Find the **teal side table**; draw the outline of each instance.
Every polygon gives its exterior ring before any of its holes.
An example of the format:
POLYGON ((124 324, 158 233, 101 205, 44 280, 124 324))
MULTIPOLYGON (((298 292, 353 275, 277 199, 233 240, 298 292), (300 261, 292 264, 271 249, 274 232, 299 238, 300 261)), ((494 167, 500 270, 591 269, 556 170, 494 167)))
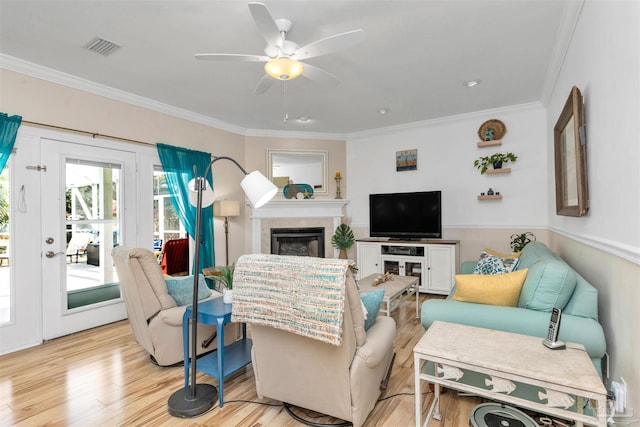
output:
MULTIPOLYGON (((204 324, 217 324, 217 349, 199 358, 196 365, 196 369, 218 379, 219 406, 223 407, 224 403, 223 394, 223 382, 225 378, 234 373, 251 362, 251 351, 252 343, 246 334, 246 324, 242 324, 242 338, 227 346, 224 346, 224 325, 231 322, 232 304, 223 304, 223 298, 219 297, 198 304, 197 317, 196 322, 204 324)), ((185 387, 189 386, 190 377, 189 372, 190 367, 189 346, 189 322, 192 318, 192 306, 188 306, 183 316, 183 337, 184 359, 185 387)))

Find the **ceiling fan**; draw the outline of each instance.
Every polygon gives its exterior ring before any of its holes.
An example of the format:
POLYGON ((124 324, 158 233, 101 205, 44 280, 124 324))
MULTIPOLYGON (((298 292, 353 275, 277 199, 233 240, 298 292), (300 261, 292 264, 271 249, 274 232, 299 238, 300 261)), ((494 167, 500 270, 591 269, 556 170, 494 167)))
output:
POLYGON ((328 54, 345 49, 364 41, 365 35, 363 29, 358 29, 333 35, 310 43, 301 47, 297 43, 286 39, 286 35, 292 28, 292 22, 287 19, 274 19, 264 3, 257 2, 250 2, 248 6, 258 29, 267 43, 263 55, 211 53, 195 54, 196 59, 220 61, 251 62, 265 62, 265 74, 258 83, 254 92, 260 94, 268 90, 275 79, 287 81, 302 75, 305 77, 324 85, 334 85, 339 82, 335 76, 317 67, 300 61, 303 60, 328 54))

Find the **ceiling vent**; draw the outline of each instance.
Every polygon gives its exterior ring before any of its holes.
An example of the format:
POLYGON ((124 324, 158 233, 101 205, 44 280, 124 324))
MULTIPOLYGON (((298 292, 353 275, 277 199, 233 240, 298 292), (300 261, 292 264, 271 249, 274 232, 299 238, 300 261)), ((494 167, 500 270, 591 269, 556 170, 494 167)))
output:
POLYGON ((120 46, 110 41, 100 38, 96 37, 85 46, 85 48, 101 55, 106 56, 112 53, 116 50, 120 48, 120 46))

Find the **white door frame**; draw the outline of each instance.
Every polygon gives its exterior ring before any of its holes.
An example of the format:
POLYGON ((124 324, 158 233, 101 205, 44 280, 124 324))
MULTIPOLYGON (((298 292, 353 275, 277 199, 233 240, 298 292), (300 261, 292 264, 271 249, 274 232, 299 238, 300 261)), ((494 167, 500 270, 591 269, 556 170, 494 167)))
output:
MULTIPOLYGON (((0 355, 43 343, 43 306, 46 302, 43 298, 43 282, 50 279, 50 271, 42 269, 45 249, 41 218, 47 212, 41 201, 41 185, 42 173, 34 169, 27 169, 28 166, 36 166, 40 164, 41 145, 43 138, 69 142, 87 146, 127 151, 135 154, 134 182, 127 192, 125 209, 133 210, 133 222, 127 226, 126 236, 121 236, 121 244, 138 247, 147 247, 153 240, 153 191, 153 166, 160 164, 156 148, 142 144, 135 144, 106 139, 23 124, 19 129, 15 145, 16 151, 10 158, 11 210, 10 234, 12 239, 11 272, 12 321, 0 327, 0 355)), ((127 317, 122 303, 122 318, 127 317)), ((58 328, 61 334, 69 333, 62 328, 58 328)))
MULTIPOLYGON (((121 187, 120 192, 120 238, 123 242, 135 240, 133 229, 136 223, 135 212, 135 191, 136 185, 135 162, 135 153, 86 145, 73 142, 48 139, 42 138, 41 143, 41 164, 47 168, 41 172, 42 207, 47 207, 41 218, 41 229, 42 235, 40 245, 43 276, 42 282, 43 298, 43 336, 45 340, 54 338, 126 318, 126 309, 122 297, 112 300, 73 309, 67 309, 67 267, 71 265, 67 263, 66 248, 65 186, 66 180, 67 160, 71 159, 99 163, 111 163, 120 170, 121 187), (51 258, 43 255, 50 251, 56 254, 51 258), (46 238, 52 238, 54 243, 50 244, 46 242, 46 238)), ((102 265, 100 269, 113 268, 109 258, 109 265, 102 265)))
POLYGON ((10 304, 11 316, 10 323, 0 326, 0 355, 42 343, 42 293, 40 292, 41 270, 39 244, 40 228, 39 224, 40 202, 40 195, 38 191, 40 183, 40 175, 35 171, 26 167, 36 165, 40 157, 38 136, 27 134, 20 129, 16 140, 15 151, 9 158, 9 179, 11 184, 10 213, 11 258, 9 262, 10 274, 10 304))

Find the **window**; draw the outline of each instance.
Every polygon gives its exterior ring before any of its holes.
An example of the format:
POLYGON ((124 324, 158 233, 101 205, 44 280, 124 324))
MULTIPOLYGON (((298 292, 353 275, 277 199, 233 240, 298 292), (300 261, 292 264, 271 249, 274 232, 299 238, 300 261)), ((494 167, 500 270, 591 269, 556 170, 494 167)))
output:
MULTIPOLYGON (((154 239, 158 242, 164 243, 168 240, 180 238, 182 236, 186 236, 186 232, 180 221, 177 213, 171 201, 167 185, 165 181, 165 175, 160 166, 154 167, 154 202, 153 206, 154 212, 154 239)), ((154 249, 157 250, 156 245, 154 245, 154 249)))
POLYGON ((10 263, 9 244, 10 231, 9 224, 10 215, 9 196, 9 162, 0 175, 0 324, 11 321, 11 306, 12 293, 9 264, 10 263))

